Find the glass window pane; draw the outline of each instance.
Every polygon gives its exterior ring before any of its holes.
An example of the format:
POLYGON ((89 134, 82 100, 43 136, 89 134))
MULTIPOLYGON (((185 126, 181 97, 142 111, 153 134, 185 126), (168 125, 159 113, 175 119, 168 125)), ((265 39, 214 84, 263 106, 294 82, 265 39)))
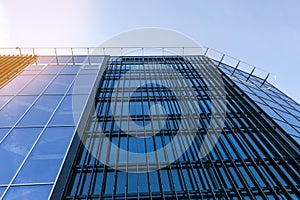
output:
POLYGON ((0 112, 0 126, 10 126, 14 125, 17 121, 24 113, 32 103, 36 97, 37 96, 17 96, 9 102, 0 112))
POLYGON ((1 108, 12 96, 1 96, 0 101, 0 110, 1 108))
POLYGON ((59 73, 64 74, 77 74, 77 73, 79 70, 81 66, 79 65, 74 65, 76 66, 70 65, 72 66, 68 65, 64 67, 64 69, 59 73))
POLYGON ((20 172, 15 180, 15 183, 31 183, 46 182, 50 182, 54 181, 56 177, 62 161, 65 155, 67 149, 69 145, 74 132, 74 127, 55 127, 51 128, 47 128, 43 134, 34 148, 20 172))
POLYGON ((63 96, 41 96, 38 100, 26 114, 23 118, 19 123, 18 125, 22 126, 31 125, 31 126, 36 125, 45 125, 45 124, 49 119, 54 110, 57 106, 62 97, 63 96))
POLYGON ((45 94, 64 94, 67 90, 69 87, 75 76, 73 75, 58 75, 55 79, 47 89, 45 92, 45 94))
POLYGON ((42 74, 57 74, 61 69, 62 71, 63 66, 51 65, 49 65, 46 67, 45 68, 41 73, 42 74))
POLYGON ((26 199, 35 200, 48 199, 49 196, 53 185, 35 185, 33 186, 16 186, 10 187, 8 191, 4 197, 4 200, 19 200, 21 196, 21 199, 26 199))
POLYGON ((32 146, 42 129, 38 128, 16 128, 12 130, 12 131, 5 139, 0 145, 0 156, 1 160, 0 171, 0 184, 8 184, 16 172, 20 165, 32 146))
POLYGON ((25 75, 27 76, 18 76, 16 77, 2 88, 1 90, 0 88, 0 94, 15 94, 27 84, 33 77, 34 76, 25 75))
POLYGON ((0 131, 0 142, 8 132, 10 129, 6 128, 1 128, 0 131))
POLYGON ((39 94, 43 91, 53 78, 55 76, 51 75, 39 75, 30 82, 21 92, 21 94, 39 94))
POLYGON ((6 188, 7 187, 0 187, 0 197, 1 197, 6 188))
MULTIPOLYGON (((69 96, 65 96, 65 97, 58 109, 54 115, 50 123, 50 125, 74 125, 73 113, 72 106, 72 96, 68 95, 69 96)), ((81 114, 81 109, 80 112, 81 114)))

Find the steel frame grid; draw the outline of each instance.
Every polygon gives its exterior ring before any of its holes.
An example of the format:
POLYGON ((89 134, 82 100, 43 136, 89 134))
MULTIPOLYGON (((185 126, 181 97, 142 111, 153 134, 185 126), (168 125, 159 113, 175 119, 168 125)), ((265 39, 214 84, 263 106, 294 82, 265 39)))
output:
MULTIPOLYGON (((253 109, 253 105, 249 105, 249 102, 246 102, 237 91, 238 90, 236 86, 234 87, 233 82, 224 76, 227 85, 226 90, 230 96, 229 103, 230 113, 239 121, 239 125, 234 119, 233 121, 230 117, 226 118, 235 126, 233 127, 227 124, 227 126, 232 133, 239 133, 237 134, 231 134, 240 147, 247 156, 247 159, 242 159, 238 150, 229 135, 223 133, 227 143, 229 144, 239 159, 233 159, 223 140, 220 141, 222 149, 229 159, 225 160, 222 157, 219 149, 216 150, 217 157, 228 178, 232 175, 229 169, 227 162, 233 167, 238 176, 237 178, 242 182, 243 188, 238 187, 235 179, 230 178, 230 182, 234 187, 230 190, 223 186, 219 193, 211 186, 209 190, 198 189, 195 193, 199 195, 193 196, 196 191, 189 190, 186 197, 191 198, 212 197, 216 198, 223 197, 237 197, 241 198, 247 196, 253 198, 258 195, 266 199, 270 194, 274 197, 282 192, 288 197, 293 197, 290 195, 294 194, 299 195, 299 183, 297 187, 291 181, 288 185, 292 187, 284 186, 280 181, 275 181, 275 185, 272 186, 272 182, 266 175, 266 173, 271 176, 273 180, 278 180, 275 174, 269 169, 269 165, 271 164, 275 165, 278 171, 282 171, 278 163, 284 164, 290 174, 295 175, 291 177, 299 177, 299 174, 295 173, 299 167, 299 155, 294 150, 294 156, 281 147, 281 151, 286 152, 285 156, 280 155, 271 144, 270 139, 279 146, 278 141, 282 135, 279 135, 277 139, 273 136, 271 131, 277 132, 272 125, 269 124, 258 115, 257 108, 253 109), (269 145, 270 149, 277 154, 275 158, 266 151, 264 146, 263 146, 255 135, 249 134, 252 139, 257 142, 260 149, 262 149, 264 154, 268 155, 268 159, 264 158, 254 149, 250 152, 247 146, 253 146, 246 136, 245 130, 249 133, 253 132, 253 128, 257 133, 261 133, 262 130, 272 136, 268 138, 262 133, 260 136, 264 143, 269 145), (250 188, 238 167, 243 166, 255 187, 250 188), (248 166, 253 166, 255 171, 259 174, 266 186, 265 188, 261 186, 251 170, 248 166), (239 110, 239 113, 248 115, 246 116, 243 121, 235 110, 239 110), (250 153, 254 153, 256 157, 253 157, 250 153), (292 164, 295 169, 291 168, 292 164), (263 120, 264 124, 260 124, 263 120), (258 123, 260 127, 256 127, 258 123), (250 124, 251 129, 248 128, 250 124)), ((125 197, 116 193, 116 188, 114 189, 113 196, 104 194, 104 182, 102 186, 103 193, 99 195, 92 195, 93 197, 103 199, 114 197, 117 198, 143 198, 145 194, 133 194, 125 193, 125 197)), ((159 194, 152 194, 149 190, 147 198, 155 198, 159 196, 159 198, 181 198, 181 192, 175 190, 171 194, 167 192, 162 192, 159 194)), ((97 167, 102 168, 105 176, 110 171, 115 173, 114 185, 116 184, 117 178, 117 172, 94 161, 92 172, 97 167)), ((208 156, 209 169, 211 166, 218 176, 217 180, 221 183, 225 184, 223 179, 218 174, 218 168, 210 154, 208 156)), ((198 63, 198 67, 204 67, 209 61, 202 60, 198 57, 191 57, 188 59, 196 59, 196 63, 198 63)), ((80 177, 83 173, 83 170, 89 166, 85 164, 77 164, 73 167, 76 169, 81 168, 80 177)), ((182 63, 174 58, 175 65, 180 66, 185 69, 185 65, 188 65, 188 62, 182 63)), ((173 163, 168 169, 170 176, 169 177, 172 182, 173 178, 170 177, 174 176, 170 172, 174 167, 173 163)), ((193 159, 187 159, 188 166, 194 169, 192 162, 193 159)), ((181 170, 186 167, 180 159, 178 163, 181 170)), ((66 199, 79 198, 87 198, 87 196, 83 196, 65 197, 66 199)), ((197 164, 201 166, 195 170, 199 170, 204 165, 202 160, 199 160, 197 164)), ((91 159, 87 152, 83 156, 85 162, 88 157, 91 159)), ((208 180, 212 180, 209 174, 205 173, 205 178, 208 180)), ((120 73, 121 69, 120 66, 119 71, 116 69, 110 73, 120 73)), ((196 81, 200 77, 195 77, 195 73, 190 73, 196 81)), ((284 180, 288 180, 290 178, 285 175, 285 171, 281 173, 284 174, 284 180)), ((160 191, 163 191, 163 184, 160 182, 160 191)), ((109 91, 98 91, 103 95, 109 91)), ((152 64, 157 64, 154 56, 152 64)), ((92 178, 88 185, 89 189, 92 183, 92 178)), ((160 176, 159 181, 163 180, 160 174, 160 170, 158 174, 160 176)), ((105 117, 108 113, 108 109, 107 107, 105 117)), ((80 157, 80 154, 78 154, 77 161, 80 157)), ((111 64, 111 66, 118 66, 115 64, 111 64)), ((187 156, 189 158, 189 155, 182 155, 183 157, 187 156)), ((150 181, 148 183, 150 188, 151 186, 150 181)), ((126 62, 121 64, 126 66, 126 62)), ((147 87, 147 95, 149 95, 148 91, 149 91, 147 87)), ((202 98, 202 93, 198 91, 202 98)), ((113 129, 113 126, 111 126, 111 133, 113 129)), ((120 137, 118 135, 118 141, 120 141, 120 137)), ((175 188, 174 183, 169 184, 174 186, 175 188)), ((79 189, 79 183, 76 188, 79 189)), ((153 148, 156 148, 155 143, 153 148)), ((105 180, 104 175, 102 180, 105 180)), ((194 171, 193 172, 193 176, 195 176, 194 171)), ((149 173, 148 175, 148 182, 149 180, 149 173)), ((109 136, 112 137, 113 133, 109 136)), ((134 60, 135 58, 129 58, 134 60)))

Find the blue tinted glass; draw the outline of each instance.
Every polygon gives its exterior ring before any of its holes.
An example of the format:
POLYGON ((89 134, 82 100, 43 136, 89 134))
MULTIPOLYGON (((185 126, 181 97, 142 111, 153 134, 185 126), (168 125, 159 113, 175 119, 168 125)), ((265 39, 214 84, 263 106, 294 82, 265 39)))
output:
POLYGON ((0 131, 0 142, 2 140, 4 136, 8 133, 9 129, 3 128, 1 128, 0 131))
POLYGON ((263 104, 258 103, 258 104, 267 114, 273 118, 279 119, 282 120, 282 118, 272 109, 268 106, 263 104))
POLYGON ((46 87, 50 82, 54 76, 52 75, 40 75, 35 78, 22 90, 21 94, 40 94, 46 87))
POLYGON ((59 73, 64 74, 77 74, 77 73, 79 70, 81 66, 77 65, 73 66, 72 64, 71 66, 67 65, 68 66, 63 67, 65 68, 59 73))
POLYGON ((160 185, 158 180, 159 180, 157 171, 154 171, 149 173, 150 183, 151 191, 154 192, 159 192, 160 190, 159 184, 160 185))
POLYGON ((52 125, 74 125, 74 122, 72 108, 72 96, 66 96, 62 102, 58 109, 54 115, 50 123, 52 125))
POLYGON ((115 173, 113 172, 108 172, 107 175, 106 179, 105 194, 112 194, 113 190, 114 182, 115 179, 114 178, 115 173))
MULTIPOLYGON (((84 74, 84 70, 81 70, 79 77, 78 75, 76 79, 77 80, 81 81, 79 82, 84 82, 84 84, 77 84, 76 90, 73 91, 73 88, 68 91, 68 93, 83 94, 87 94, 91 91, 90 90, 94 83, 96 76, 97 73, 89 74, 84 74)), ((86 69, 85 71, 87 71, 86 69)))
POLYGON ((88 62, 87 57, 85 56, 74 56, 74 59, 75 63, 81 63, 88 62))
POLYGON ((103 56, 90 56, 90 62, 93 63, 101 63, 103 60, 103 56))
POLYGON ((126 184, 126 174, 125 172, 121 172, 119 171, 117 175, 117 181, 116 192, 119 193, 125 193, 125 187, 124 187, 126 184))
POLYGON ((288 134, 292 134, 297 135, 299 134, 293 127, 285 122, 284 122, 280 120, 276 120, 275 118, 275 120, 288 134))
POLYGON ((70 86, 70 85, 73 80, 75 76, 76 75, 58 75, 55 79, 47 89, 45 92, 47 94, 64 94, 70 86))
POLYGON ((0 108, 9 100, 12 96, 1 96, 0 101, 0 108))
POLYGON ((0 126, 9 126, 14 125, 17 121, 24 113, 32 103, 36 97, 37 96, 17 96, 5 106, 0 112, 0 126))
POLYGON ((289 123, 291 124, 298 125, 300 124, 299 120, 292 115, 288 113, 277 110, 275 111, 278 112, 280 116, 284 119, 289 123))
POLYGON ((74 132, 74 127, 57 127, 53 128, 47 128, 43 134, 34 148, 28 159, 15 180, 15 183, 19 183, 50 182, 54 181, 56 177, 61 164, 74 132))
POLYGON ((5 139, 0 145, 0 157, 2 160, 0 167, 0 184, 8 184, 16 172, 25 157, 35 141, 41 130, 42 129, 34 128, 15 128, 5 139))
POLYGON ((161 179, 163 186, 164 191, 166 192, 171 191, 170 186, 170 181, 168 173, 168 171, 164 170, 159 171, 161 172, 161 179))
POLYGON ((58 59, 58 61, 60 64, 65 63, 72 62, 72 58, 69 56, 59 56, 58 59))
MULTIPOLYGON (((291 135, 293 139, 297 142, 298 142, 299 145, 300 143, 300 137, 298 137, 291 135)), ((299 136, 300 136, 300 135, 299 134, 299 136)))
POLYGON ((128 173, 128 192, 131 193, 136 193, 138 189, 138 174, 136 173, 128 173))
POLYGON ((148 178, 147 173, 140 173, 137 175, 139 175, 138 179, 139 178, 138 188, 139 192, 148 192, 148 178))
POLYGON ((18 186, 10 187, 8 191, 4 197, 4 200, 17 200, 21 199, 28 200, 37 200, 48 199, 49 196, 53 185, 35 185, 33 186, 18 186))
POLYGON ((62 97, 63 96, 41 96, 38 100, 31 108, 26 114, 23 118, 18 125, 24 126, 25 125, 44 125, 49 119, 54 110, 62 97))
POLYGON ((42 74, 57 74, 61 69, 62 71, 63 66, 51 65, 49 65, 46 67, 45 68, 41 73, 42 74))
POLYGON ((0 88, 0 94, 15 94, 27 84, 33 77, 34 76, 25 75, 27 76, 18 76, 16 77, 2 88, 1 90, 0 88))
POLYGON ((6 188, 7 187, 0 187, 0 197, 1 197, 6 188))

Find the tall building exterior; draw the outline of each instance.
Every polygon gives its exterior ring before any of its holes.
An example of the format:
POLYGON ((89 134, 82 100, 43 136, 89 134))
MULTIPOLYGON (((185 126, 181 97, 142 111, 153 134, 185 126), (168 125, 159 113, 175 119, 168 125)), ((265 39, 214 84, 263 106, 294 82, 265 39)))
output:
MULTIPOLYGON (((0 93, 0 195, 1 199, 171 199, 300 199, 300 105, 268 82, 268 77, 259 77, 239 69, 239 64, 231 66, 219 60, 212 59, 207 54, 174 56, 170 55, 115 56, 103 55, 74 55, 73 50, 70 55, 39 56, 29 62, 27 67, 4 81, 0 93), (219 111, 223 108, 225 112, 223 123, 219 123, 221 116, 219 111), (213 68, 217 69, 221 78, 221 84, 213 68), (225 101, 220 101, 223 89, 225 101), (75 82, 83 77, 84 83, 75 82), (203 145, 206 153, 202 155, 203 145)), ((0 63, 4 66, 9 65, 10 61, 0 63)))

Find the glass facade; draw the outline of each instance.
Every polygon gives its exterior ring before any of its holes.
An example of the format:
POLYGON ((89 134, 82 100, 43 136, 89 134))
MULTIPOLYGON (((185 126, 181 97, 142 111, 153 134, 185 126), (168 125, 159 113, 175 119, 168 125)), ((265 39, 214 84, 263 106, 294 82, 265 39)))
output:
MULTIPOLYGON (((199 152, 211 122, 212 112, 210 93, 208 82, 213 82, 213 79, 203 80, 205 73, 212 77, 208 64, 213 61, 203 56, 175 57, 110 57, 107 63, 107 67, 99 83, 96 97, 95 110, 91 114, 84 130, 83 141, 73 151, 77 152, 68 175, 62 177, 68 181, 53 191, 62 195, 63 199, 215 199, 300 199, 300 166, 299 145, 296 141, 299 136, 299 105, 274 87, 268 90, 254 86, 257 82, 261 84, 262 80, 252 75, 250 81, 254 84, 244 83, 243 76, 248 77, 243 72, 235 73, 235 77, 228 76, 233 68, 223 64, 219 67, 223 73, 226 95, 226 116, 224 126, 217 143, 207 156, 199 157, 199 152), (143 169, 148 169, 152 166, 157 166, 161 164, 157 159, 128 159, 131 157, 119 157, 117 152, 116 160, 107 161, 129 171, 118 170, 107 166, 91 155, 90 151, 97 152, 93 155, 101 155, 110 159, 111 152, 110 147, 104 148, 104 136, 119 148, 130 152, 145 153, 155 151, 171 143, 186 116, 182 114, 177 99, 185 97, 186 87, 178 78, 172 77, 157 70, 166 66, 171 67, 187 79, 197 97, 185 105, 192 111, 191 116, 197 110, 200 114, 196 137, 184 154, 174 162, 167 166, 153 171, 138 173, 131 173, 130 168, 143 169), (150 107, 155 104, 160 104, 166 112, 166 124, 160 125, 162 119, 160 115, 150 117, 150 107), (138 88, 130 95, 130 88, 145 80, 155 80, 156 84, 145 84, 138 88), (128 125, 130 119, 140 126, 147 126, 151 124, 152 129, 142 131, 128 125), (170 85, 174 86, 181 92, 181 96, 177 96, 169 89, 170 85), (125 79, 121 79, 127 72, 136 68, 140 69, 125 79), (114 88, 117 83, 119 88, 116 94, 114 88), (133 137, 140 134, 145 137, 133 137), (118 105, 122 109, 115 109, 118 105), (160 132, 153 135, 156 130, 160 132)), ((175 154, 186 144, 183 140, 176 145, 171 146, 173 150, 157 156, 165 157, 166 161, 175 154)), ((184 128, 189 129, 189 124, 183 124, 184 128)))
POLYGON ((103 56, 74 56, 72 51, 72 56, 39 56, 36 61, 0 88, 0 199, 202 199, 300 199, 300 105, 267 82, 263 84, 270 88, 257 87, 265 80, 203 56, 123 56, 119 57, 103 56), (222 74, 226 95, 226 116, 223 129, 214 147, 213 142, 206 144, 213 147, 208 155, 201 157, 199 153, 213 120, 212 93, 219 94, 218 89, 212 90, 210 86, 214 85, 214 73, 209 69, 210 62, 218 67, 222 74), (146 157, 133 159, 117 152, 114 160, 107 160, 109 164, 113 163, 118 169, 103 164, 97 157, 111 158, 112 153, 110 146, 104 146, 104 137, 122 150, 133 153, 150 153, 171 144, 171 151, 161 153, 154 158, 146 157), (179 129, 183 127, 183 133, 188 133, 192 129, 181 107, 185 106, 190 112, 190 117, 198 117, 195 139, 191 141, 180 141, 176 144, 172 143, 179 129), (96 99, 93 109, 84 104, 74 111, 74 98, 81 103, 96 99), (179 104, 181 99, 186 99, 189 93, 187 83, 196 95, 184 105, 179 104), (160 70, 166 67, 171 68, 187 80, 183 83, 179 77, 160 70), (169 165, 162 167, 162 160, 167 163, 186 148, 186 152, 169 165), (85 82, 74 90, 74 86, 79 76, 85 76, 85 82), (159 105, 156 110, 163 109, 167 115, 154 114, 152 109, 154 105, 159 105), (79 121, 74 120, 74 112, 80 115, 79 121), (129 123, 131 121, 144 129, 138 128, 129 123), (156 84, 145 84, 148 80, 154 81, 156 84), (128 76, 124 77, 130 70, 135 70, 128 76), (132 88, 140 84, 131 95, 132 88), (170 88, 176 88, 177 94, 170 88), (140 170, 144 172, 133 173, 140 170))
MULTIPOLYGON (((77 94, 73 93, 72 86, 75 78, 80 70, 82 63, 77 65, 72 62, 71 57, 64 57, 63 61, 59 65, 55 62, 55 57, 49 57, 39 57, 37 62, 28 66, 16 77, 0 89, 0 158, 1 162, 0 167, 0 199, 48 199, 55 183, 72 140, 76 133, 77 125, 74 121, 71 107, 73 95, 81 95, 87 99, 90 93, 85 93, 77 94)), ((90 79, 95 79, 97 73, 89 71, 90 79)), ((92 84, 87 84, 86 87, 92 87, 92 84)))

